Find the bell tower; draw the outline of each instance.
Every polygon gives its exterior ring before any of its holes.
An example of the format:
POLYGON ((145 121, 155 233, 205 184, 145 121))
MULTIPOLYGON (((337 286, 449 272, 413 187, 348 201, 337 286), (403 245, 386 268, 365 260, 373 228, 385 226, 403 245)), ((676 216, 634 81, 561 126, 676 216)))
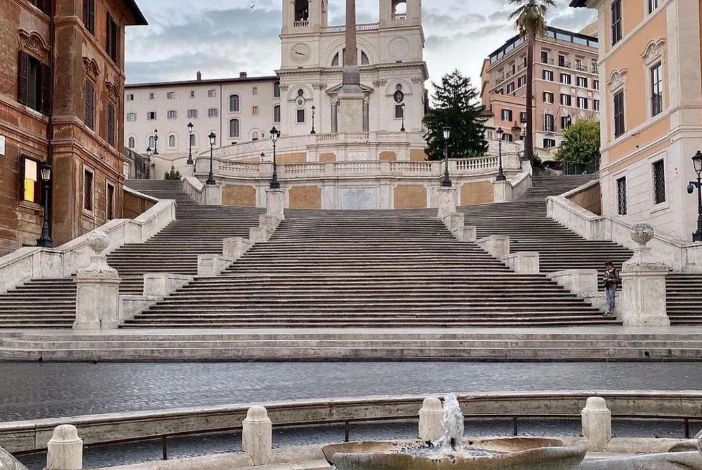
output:
POLYGON ((379 12, 380 28, 386 28, 395 26, 422 25, 422 9, 421 0, 379 0, 379 5, 380 9, 379 12))
POLYGON ((282 0, 283 20, 282 34, 288 34, 294 32, 318 32, 323 28, 328 26, 328 0, 282 0))

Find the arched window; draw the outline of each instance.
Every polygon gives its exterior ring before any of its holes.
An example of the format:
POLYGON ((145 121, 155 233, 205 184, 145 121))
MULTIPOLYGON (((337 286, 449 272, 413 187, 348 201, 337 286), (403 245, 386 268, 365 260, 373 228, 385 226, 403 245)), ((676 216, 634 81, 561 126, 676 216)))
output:
POLYGON ((170 135, 168 138, 168 144, 169 148, 175 148, 176 146, 176 136, 174 135, 170 135))
POLYGON ((128 142, 128 148, 130 149, 134 149, 136 145, 135 144, 135 138, 132 136, 133 137, 129 137, 128 142))
POLYGON ((309 17, 309 0, 295 0, 295 21, 308 21, 309 17))
POLYGON ((406 15, 407 9, 407 5, 405 0, 394 0, 393 3, 393 14, 396 15, 406 15))
POLYGON ((239 112, 240 108, 240 99, 238 95, 235 94, 230 96, 229 100, 230 106, 230 112, 239 112))
POLYGON ((336 67, 340 66, 340 53, 337 52, 333 58, 331 65, 332 67, 336 67))
MULTIPOLYGON (((345 61, 345 56, 346 50, 345 48, 339 53, 335 54, 332 60, 331 66, 334 67, 343 66, 345 61)), ((360 50, 359 55, 360 53, 360 61, 361 65, 369 65, 370 61, 368 56, 364 51, 360 50)))
POLYGON ((274 105, 274 122, 276 123, 280 123, 281 121, 281 109, 280 105, 276 105, 275 107, 274 105))
POLYGON ((370 63, 370 61, 367 55, 364 51, 361 51, 361 65, 369 65, 370 63))
POLYGON ((275 82, 274 85, 274 98, 280 98, 280 84, 279 82, 275 82))
POLYGON ((233 138, 238 138, 240 135, 240 129, 239 120, 237 119, 231 119, 229 125, 230 133, 230 137, 233 138))
POLYGON ((252 141, 256 141, 259 140, 259 133, 258 131, 254 131, 252 134, 252 141))
POLYGON ((148 145, 152 150, 155 149, 155 138, 152 134, 150 137, 149 135, 149 145, 148 145))

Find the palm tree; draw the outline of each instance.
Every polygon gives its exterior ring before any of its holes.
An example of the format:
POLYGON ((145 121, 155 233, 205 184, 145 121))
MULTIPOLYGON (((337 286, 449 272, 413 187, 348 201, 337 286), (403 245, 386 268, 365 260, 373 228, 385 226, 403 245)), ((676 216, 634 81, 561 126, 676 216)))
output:
POLYGON ((525 147, 525 158, 533 163, 533 85, 534 45, 537 37, 543 37, 547 31, 546 16, 550 8, 555 6, 554 0, 509 0, 510 4, 518 5, 518 8, 509 17, 510 20, 515 20, 515 24, 521 37, 527 41, 526 104, 526 124, 525 147))

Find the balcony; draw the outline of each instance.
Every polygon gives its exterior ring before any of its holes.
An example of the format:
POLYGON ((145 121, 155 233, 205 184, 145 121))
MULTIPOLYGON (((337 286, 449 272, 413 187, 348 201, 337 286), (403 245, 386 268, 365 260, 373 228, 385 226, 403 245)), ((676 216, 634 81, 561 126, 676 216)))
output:
POLYGON ((547 59, 542 58, 541 61, 542 64, 554 65, 554 59, 545 58, 547 59))
POLYGON ((596 65, 592 65, 591 68, 591 72, 595 74, 598 74, 599 72, 598 66, 596 65))
POLYGON ((564 61, 559 61, 559 62, 558 66, 561 67, 568 68, 572 68, 572 64, 570 62, 564 61))
POLYGON ((580 65, 576 64, 575 69, 579 71, 587 72, 588 71, 588 67, 581 64, 580 65))
POLYGON ((407 20, 407 14, 393 14, 392 19, 392 21, 403 21, 407 20))
POLYGON ((309 21, 307 20, 302 20, 300 21, 295 21, 294 23, 294 27, 297 28, 301 28, 309 26, 309 21))

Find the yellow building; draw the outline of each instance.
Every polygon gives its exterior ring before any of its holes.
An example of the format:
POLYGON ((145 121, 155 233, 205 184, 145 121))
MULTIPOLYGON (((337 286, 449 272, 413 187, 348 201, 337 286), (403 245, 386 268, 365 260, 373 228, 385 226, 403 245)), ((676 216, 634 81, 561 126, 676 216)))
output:
POLYGON ((598 10, 599 64, 602 99, 601 107, 602 137, 601 187, 603 215, 624 220, 631 223, 644 221, 652 224, 658 232, 675 238, 689 240, 696 227, 697 211, 697 198, 686 193, 688 182, 695 178, 691 158, 702 145, 702 126, 701 17, 699 0, 573 0, 569 6, 590 8, 598 10))

